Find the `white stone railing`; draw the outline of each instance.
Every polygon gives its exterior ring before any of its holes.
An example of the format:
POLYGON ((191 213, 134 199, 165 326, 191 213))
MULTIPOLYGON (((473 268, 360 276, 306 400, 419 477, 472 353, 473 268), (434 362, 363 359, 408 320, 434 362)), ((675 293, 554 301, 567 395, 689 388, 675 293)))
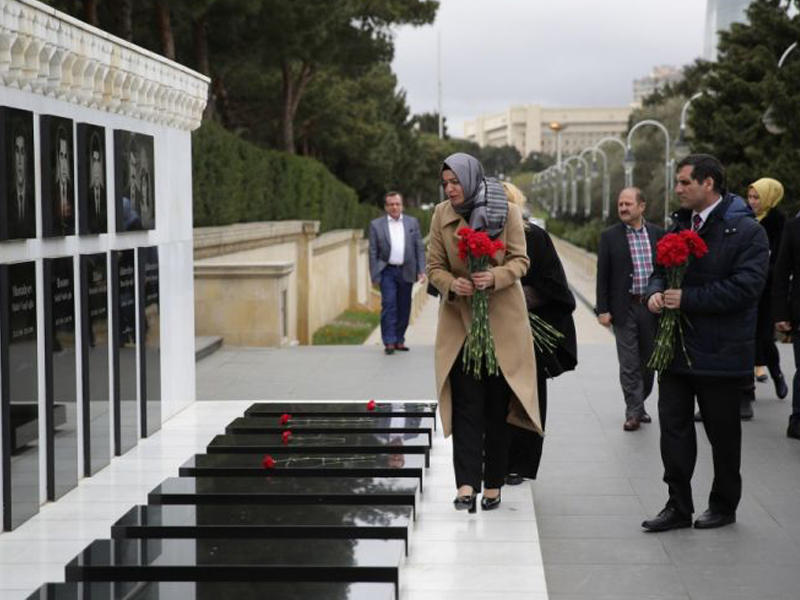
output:
POLYGON ((150 52, 71 17, 35 0, 0 0, 0 84, 82 105, 186 130, 193 130, 200 125, 207 98, 209 78, 154 53, 150 52))

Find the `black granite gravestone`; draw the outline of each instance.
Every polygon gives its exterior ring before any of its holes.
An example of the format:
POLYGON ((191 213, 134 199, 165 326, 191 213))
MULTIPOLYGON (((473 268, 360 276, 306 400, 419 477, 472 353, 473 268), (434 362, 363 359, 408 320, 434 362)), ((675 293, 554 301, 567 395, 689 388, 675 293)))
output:
POLYGON ((122 130, 114 130, 114 141, 116 232, 156 229, 155 169, 154 136, 122 130))
POLYGON ((109 327, 107 257, 105 253, 80 256, 82 355, 83 459, 83 475, 89 476, 95 473, 110 462, 111 444, 111 429, 110 416, 111 402, 109 368, 109 327))
POLYGON ((112 526, 112 538, 235 538, 356 539, 401 539, 407 544, 409 526, 412 519, 412 508, 407 506, 324 505, 271 506, 252 505, 167 505, 163 506, 135 506, 112 526))
POLYGON ((167 478, 148 494, 148 504, 258 504, 265 505, 324 504, 394 505, 415 506, 418 487, 417 482, 409 479, 389 478, 319 478, 266 477, 262 479, 246 477, 209 477, 187 478, 167 478))
POLYGON ((79 231, 82 235, 106 233, 108 229, 107 222, 108 190, 106 175, 107 156, 106 152, 105 131, 103 127, 86 123, 77 123, 77 181, 79 216, 79 231))
POLYGON ((67 118, 48 115, 40 115, 40 136, 42 211, 42 231, 44 237, 54 237, 76 235, 76 225, 74 165, 73 121, 67 118))
POLYGON ((112 293, 112 342, 113 346, 112 365, 114 376, 113 400, 114 404, 114 451, 116 455, 121 455, 135 446, 138 438, 137 389, 137 358, 135 282, 134 250, 111 251, 112 293))
POLYGON ((265 466, 265 454, 227 454, 218 453, 214 454, 198 454, 186 461, 179 469, 179 477, 231 476, 274 477, 404 477, 418 479, 421 490, 423 484, 424 456, 419 454, 277 454, 269 456, 273 462, 269 467, 265 466))
POLYGON ((293 415, 286 421, 280 417, 241 417, 234 420, 226 427, 225 432, 231 434, 245 434, 280 433, 288 429, 295 433, 386 433, 402 439, 424 435, 428 437, 429 447, 432 441, 433 418, 375 416, 377 417, 349 417, 297 416, 293 415))
POLYGON ((207 453, 268 453, 291 454, 343 453, 350 454, 425 454, 426 466, 429 466, 429 444, 427 435, 418 435, 407 438, 384 433, 370 434, 355 434, 333 433, 311 434, 291 432, 291 436, 287 439, 281 434, 226 434, 215 436, 207 448, 207 453))
POLYGON ((141 433, 142 437, 146 437, 160 429, 161 425, 160 311, 159 287, 159 260, 158 247, 138 248, 138 270, 140 346, 141 433))
POLYGON ((36 183, 34 163, 33 112, 6 107, 0 107, 0 240, 10 240, 36 237, 36 217, 35 194, 36 183))
POLYGON ((78 475, 78 431, 75 308, 75 285, 73 257, 44 259, 43 266, 44 277, 45 357, 44 367, 45 375, 45 407, 47 442, 46 448, 47 482, 47 496, 49 500, 55 500, 77 485, 78 475))
POLYGON ((27 600, 225 600, 229 598, 237 600, 391 600, 395 598, 395 587, 393 583, 339 582, 292 582, 288 583, 272 582, 107 582, 82 582, 48 583, 29 596, 27 600))
POLYGON ((2 431, 3 527, 6 531, 15 528, 39 511, 39 408, 38 403, 37 346, 36 273, 34 261, 0 266, 0 386, 2 401, 2 431))
POLYGON ((425 403, 410 403, 375 401, 366 401, 362 402, 293 402, 255 403, 245 410, 245 416, 252 417, 262 417, 279 416, 286 413, 296 416, 305 416, 309 415, 338 417, 375 416, 410 417, 425 417, 434 418, 434 429, 436 428, 435 417, 437 404, 433 402, 425 403))
POLYGON ((397 583, 399 569, 404 553, 403 541, 397 540, 347 539, 317 539, 313 541, 290 539, 156 539, 96 540, 65 566, 66 581, 217 581, 348 582, 364 581, 397 583))

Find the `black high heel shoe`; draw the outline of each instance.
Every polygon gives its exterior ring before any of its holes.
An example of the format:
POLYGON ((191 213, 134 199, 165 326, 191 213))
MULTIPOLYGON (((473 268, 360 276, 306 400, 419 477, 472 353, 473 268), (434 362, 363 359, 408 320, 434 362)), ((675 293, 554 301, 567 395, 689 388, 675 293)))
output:
POLYGON ((497 497, 489 498, 484 495, 481 500, 481 509, 485 511, 497 509, 501 503, 501 492, 499 492, 497 497))
POLYGON ((470 513, 476 513, 476 501, 477 495, 474 491, 472 494, 466 495, 461 495, 457 496, 453 501, 454 507, 457 510, 466 510, 470 513))

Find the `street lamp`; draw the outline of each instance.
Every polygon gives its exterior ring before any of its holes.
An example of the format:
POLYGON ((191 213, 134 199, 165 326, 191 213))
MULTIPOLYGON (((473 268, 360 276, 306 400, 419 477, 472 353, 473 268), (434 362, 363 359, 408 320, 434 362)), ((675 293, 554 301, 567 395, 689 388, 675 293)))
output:
POLYGON ((673 152, 676 158, 681 159, 687 156, 690 152, 688 144, 685 138, 685 134, 688 110, 692 102, 701 96, 702 96, 702 92, 697 92, 688 99, 683 106, 681 112, 678 138, 674 146, 673 152))
MULTIPOLYGON (((577 177, 578 173, 577 168, 572 171, 571 185, 572 201, 571 214, 576 214, 578 202, 577 197, 577 177)), ((580 162, 584 173, 589 174, 590 170, 588 162, 582 157, 578 155, 573 155, 564 160, 564 166, 572 167, 571 163, 574 161, 580 162)), ((586 182, 584 185, 586 190, 586 182)))
POLYGON ((633 170, 635 166, 635 158, 632 151, 630 147, 628 147, 625 152, 623 159, 623 163, 625 183, 625 187, 631 187, 633 184, 633 170))
POLYGON ((633 166, 635 163, 631 144, 633 135, 636 130, 644 126, 654 126, 660 129, 665 135, 665 187, 664 210, 664 227, 668 226, 669 207, 672 173, 671 175, 670 145, 670 139, 668 131, 664 125, 658 121, 651 119, 646 119, 635 124, 630 130, 627 137, 627 149, 625 158, 626 170, 626 178, 628 173, 628 167, 630 164, 630 184, 626 185, 632 185, 633 166))
POLYGON ((549 128, 555 133, 556 139, 556 165, 560 170, 562 163, 561 140, 561 132, 566 126, 557 121, 553 121, 549 123, 549 128))
MULTIPOLYGON (((775 113, 773 105, 770 105, 765 112, 762 118, 762 122, 769 133, 774 135, 778 135, 782 134, 786 131, 784 127, 777 122, 775 118, 775 113)), ((797 48, 799 42, 794 42, 784 51, 777 64, 778 70, 782 67, 789 54, 797 48)))
MULTIPOLYGON (((578 157, 586 159, 584 155, 588 152, 592 152, 592 158, 591 169, 588 170, 585 180, 585 216, 589 217, 591 213, 591 181, 593 177, 597 175, 596 161, 595 156, 597 149, 592 146, 581 151, 578 157)), ((604 175, 603 182, 603 187, 605 190, 606 178, 604 175)))
POLYGON ((593 157, 592 162, 592 172, 593 176, 597 176, 597 166, 596 155, 599 154, 603 160, 602 198, 602 216, 603 220, 608 219, 610 208, 610 183, 608 167, 608 158, 606 152, 596 145, 591 148, 593 157))

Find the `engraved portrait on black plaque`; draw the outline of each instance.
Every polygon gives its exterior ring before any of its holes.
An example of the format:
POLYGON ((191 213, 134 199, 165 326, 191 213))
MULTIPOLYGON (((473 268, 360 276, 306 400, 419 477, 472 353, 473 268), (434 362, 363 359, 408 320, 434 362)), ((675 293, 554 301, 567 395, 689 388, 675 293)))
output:
POLYGON ((118 232, 155 229, 155 225, 154 148, 154 140, 152 136, 121 130, 114 130, 114 137, 116 228, 118 232))
POLYGON ((4 107, 0 107, 0 239, 36 238, 33 118, 32 112, 4 107))
POLYGON ((43 237, 53 237, 75 235, 74 162, 73 131, 73 123, 70 119, 42 114, 40 119, 41 155, 41 165, 43 232, 43 237))
POLYGON ((98 234, 107 232, 107 196, 105 128, 85 123, 78 123, 77 130, 78 196, 79 218, 79 229, 81 234, 98 234))

